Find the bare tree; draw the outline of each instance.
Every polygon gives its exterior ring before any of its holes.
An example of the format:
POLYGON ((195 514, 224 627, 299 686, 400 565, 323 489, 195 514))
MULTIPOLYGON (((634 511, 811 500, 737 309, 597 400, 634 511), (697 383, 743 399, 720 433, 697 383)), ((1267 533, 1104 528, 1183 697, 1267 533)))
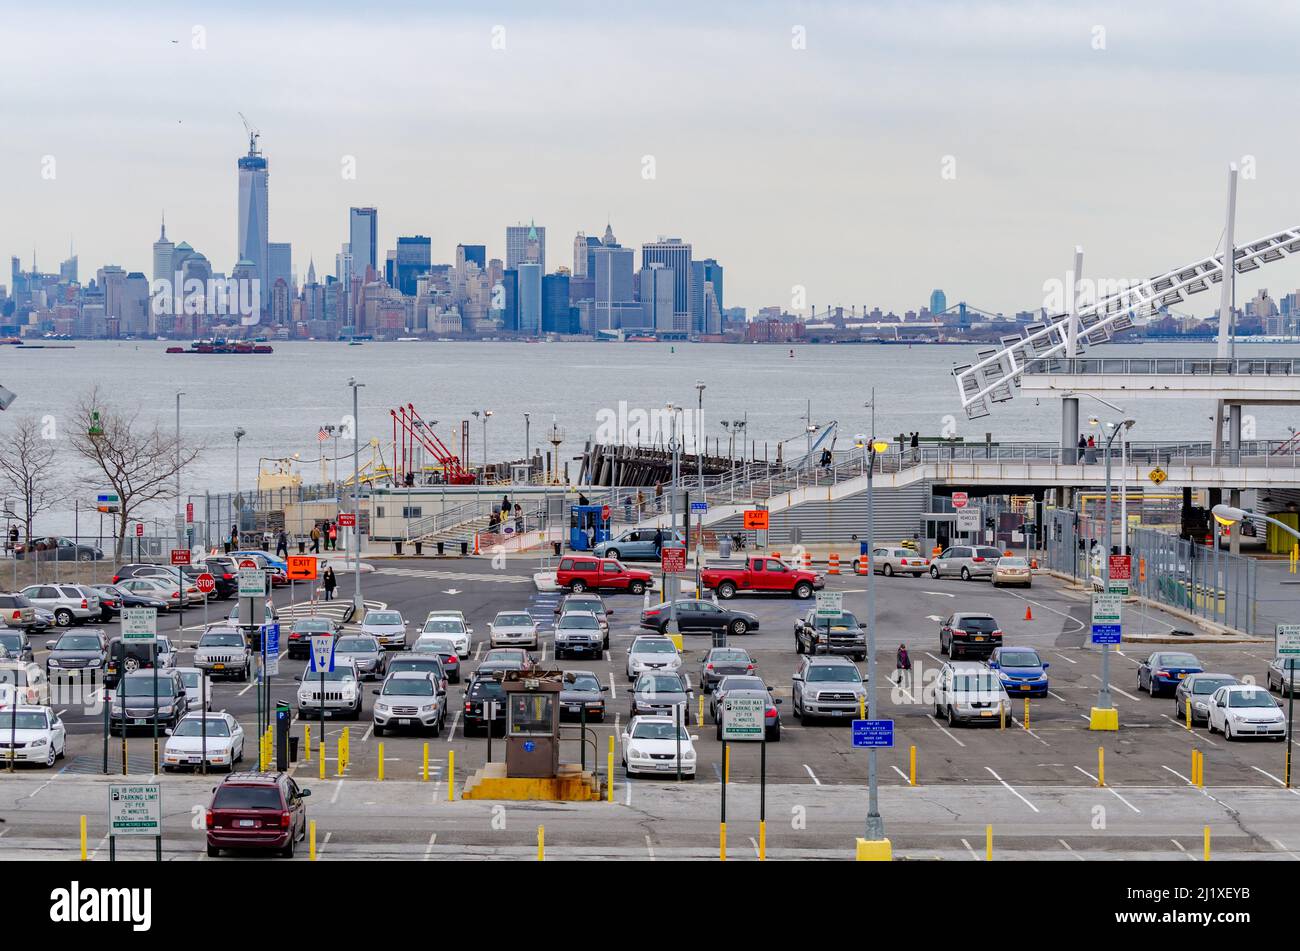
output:
POLYGON ((166 433, 155 423, 148 426, 140 422, 138 412, 126 412, 105 402, 98 388, 94 388, 80 400, 72 424, 71 443, 75 452, 94 466, 120 499, 115 549, 117 556, 121 556, 129 524, 134 514, 142 508, 175 497, 177 474, 200 456, 201 447, 195 445, 178 447, 176 435, 166 433))
POLYGON ((13 506, 12 516, 22 524, 25 550, 31 551, 33 524, 37 515, 52 508, 66 499, 66 484, 60 479, 57 467, 57 442, 37 417, 21 417, 12 429, 0 436, 0 488, 13 506))

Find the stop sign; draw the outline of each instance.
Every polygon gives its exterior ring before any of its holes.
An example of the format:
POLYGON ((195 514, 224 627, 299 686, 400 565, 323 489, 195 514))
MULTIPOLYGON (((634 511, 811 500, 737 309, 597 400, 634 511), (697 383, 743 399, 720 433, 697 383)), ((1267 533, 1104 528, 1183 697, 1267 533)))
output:
POLYGON ((952 492, 952 504, 955 509, 960 509, 965 507, 968 503, 968 492, 952 492))
POLYGON ((215 579, 212 574, 204 572, 199 575, 196 579, 196 586, 199 592, 205 595, 212 593, 215 589, 215 579))
POLYGON ((143 536, 144 532, 144 527, 142 523, 137 523, 135 527, 135 533, 137 537, 143 536))
POLYGON ((256 569, 260 568, 259 563, 253 559, 249 558, 245 558, 240 560, 238 567, 245 569, 256 569))

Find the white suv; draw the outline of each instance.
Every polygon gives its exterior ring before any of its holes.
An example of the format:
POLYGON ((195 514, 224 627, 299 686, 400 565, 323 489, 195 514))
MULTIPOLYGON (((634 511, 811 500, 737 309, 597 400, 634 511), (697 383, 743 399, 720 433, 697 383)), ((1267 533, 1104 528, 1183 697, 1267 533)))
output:
POLYGON ((62 627, 70 626, 75 623, 83 623, 100 617, 101 609, 98 593, 91 589, 71 584, 35 584, 22 589, 21 593, 36 606, 53 612, 56 624, 62 627))
POLYGON ((302 675, 297 693, 298 719, 308 722, 317 721, 323 716, 342 716, 352 720, 358 719, 362 709, 361 686, 356 667, 349 663, 336 663, 334 671, 323 674, 324 680, 322 686, 322 674, 305 671, 302 675))
POLYGON ((997 674, 983 663, 946 663, 940 670, 934 686, 934 712, 936 717, 945 718, 951 727, 959 723, 980 722, 999 723, 1003 716, 1010 718, 1011 712, 1010 700, 997 674))
POLYGON ((462 610, 435 610, 428 613, 420 634, 433 634, 451 639, 455 644, 458 658, 467 659, 470 653, 470 642, 474 629, 468 625, 462 610))

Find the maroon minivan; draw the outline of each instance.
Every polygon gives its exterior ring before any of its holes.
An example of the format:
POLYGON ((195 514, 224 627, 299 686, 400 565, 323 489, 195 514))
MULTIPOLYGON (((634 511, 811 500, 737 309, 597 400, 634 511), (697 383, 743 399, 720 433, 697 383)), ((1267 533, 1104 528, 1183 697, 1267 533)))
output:
POLYGON ((302 789, 284 772, 240 772, 228 775, 220 786, 216 787, 206 815, 208 857, 217 857, 222 849, 272 850, 287 857, 294 856, 296 843, 307 836, 307 819, 304 798, 310 795, 310 789, 302 789))

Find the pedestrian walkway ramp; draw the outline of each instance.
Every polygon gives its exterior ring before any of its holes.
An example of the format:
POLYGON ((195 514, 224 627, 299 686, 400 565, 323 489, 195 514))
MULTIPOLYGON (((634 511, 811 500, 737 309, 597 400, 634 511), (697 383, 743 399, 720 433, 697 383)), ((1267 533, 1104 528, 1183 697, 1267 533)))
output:
POLYGON ((600 780, 592 771, 583 771, 577 764, 561 764, 557 777, 506 777, 506 764, 498 762, 487 764, 475 772, 466 783, 461 798, 469 800, 542 801, 598 801, 601 797, 600 780))

